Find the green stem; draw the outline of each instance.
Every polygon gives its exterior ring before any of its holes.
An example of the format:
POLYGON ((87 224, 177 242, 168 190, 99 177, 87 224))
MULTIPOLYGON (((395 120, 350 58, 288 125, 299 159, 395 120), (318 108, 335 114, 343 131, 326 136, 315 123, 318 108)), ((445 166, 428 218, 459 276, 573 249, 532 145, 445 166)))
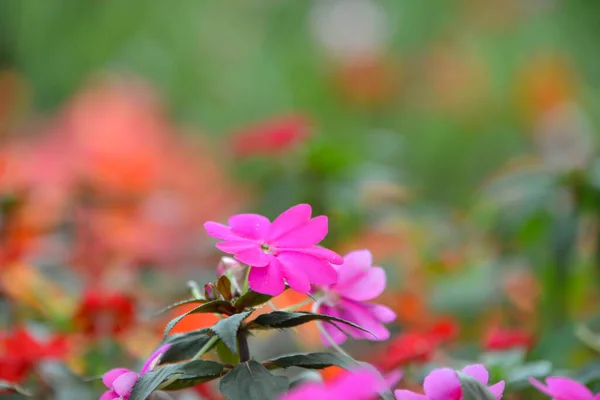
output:
POLYGON ((250 355, 248 343, 247 338, 247 333, 244 329, 240 329, 237 333, 237 338, 240 358, 240 362, 245 362, 250 360, 250 355))
POLYGON ((195 356, 191 359, 192 361, 197 360, 208 351, 209 351, 212 346, 220 339, 216 335, 212 337, 211 338, 198 352, 195 356))
MULTIPOLYGON (((332 348, 333 348, 338 352, 343 355, 352 359, 354 358, 351 356, 336 343, 333 339, 328 333, 324 327, 322 321, 316 321, 317 325, 318 328, 321 333, 329 342, 332 348)), ((317 313, 320 302, 315 302, 312 308, 312 313, 317 313)))

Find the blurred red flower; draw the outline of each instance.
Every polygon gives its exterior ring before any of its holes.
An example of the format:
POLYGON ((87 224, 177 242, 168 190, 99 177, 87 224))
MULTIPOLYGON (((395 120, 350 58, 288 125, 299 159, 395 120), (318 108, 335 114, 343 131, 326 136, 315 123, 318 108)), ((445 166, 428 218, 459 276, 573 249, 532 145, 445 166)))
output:
POLYGON ((403 333, 393 338, 387 347, 373 360, 373 364, 380 370, 385 373, 411 362, 418 361, 423 362, 429 360, 433 353, 442 343, 452 339, 458 334, 458 323, 449 317, 438 319, 429 329, 403 333))
POLYGON ((31 335, 26 329, 19 327, 6 334, 0 334, 0 380, 15 383, 20 383, 25 379, 31 370, 40 360, 47 359, 59 359, 65 356, 68 350, 67 341, 64 336, 57 336, 45 341, 41 341, 31 335))
POLYGON ((238 157, 247 157, 259 155, 277 155, 285 152, 307 140, 310 135, 310 125, 308 120, 303 115, 292 114, 273 118, 240 130, 233 133, 230 140, 234 155, 238 157))
POLYGON ((529 349, 533 344, 534 340, 532 334, 522 329, 516 328, 507 328, 493 327, 484 337, 482 343, 483 348, 488 351, 501 351, 516 348, 524 348, 529 349))
POLYGON ((135 307, 132 299, 120 293, 110 293, 100 290, 88 290, 85 294, 74 316, 74 321, 78 331, 90 336, 117 335, 129 329, 133 324, 135 317, 135 307))

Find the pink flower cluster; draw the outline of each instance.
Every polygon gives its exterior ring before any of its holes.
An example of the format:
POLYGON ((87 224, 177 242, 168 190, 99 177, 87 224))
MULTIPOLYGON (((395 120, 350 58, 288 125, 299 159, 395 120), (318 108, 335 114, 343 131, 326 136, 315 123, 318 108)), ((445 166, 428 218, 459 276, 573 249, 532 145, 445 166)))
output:
POLYGON ((104 374, 102 379, 104 384, 109 390, 103 393, 99 400, 128 400, 134 387, 140 376, 152 371, 158 364, 165 353, 167 352, 171 345, 167 344, 162 346, 152 354, 144 364, 139 374, 126 368, 118 368, 110 370, 104 374))

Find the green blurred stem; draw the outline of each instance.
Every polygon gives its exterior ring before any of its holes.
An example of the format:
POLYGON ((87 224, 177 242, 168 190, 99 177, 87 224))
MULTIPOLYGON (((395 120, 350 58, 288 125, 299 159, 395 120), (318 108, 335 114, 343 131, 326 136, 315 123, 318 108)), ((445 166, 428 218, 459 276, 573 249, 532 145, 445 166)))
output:
POLYGON ((309 297, 308 298, 299 303, 296 304, 282 309, 278 311, 288 312, 296 310, 314 301, 313 298, 309 297))
MULTIPOLYGON (((317 326, 322 335, 327 339, 332 347, 333 348, 338 352, 343 355, 350 358, 350 360, 354 358, 350 355, 338 345, 328 333, 324 327, 322 322, 320 321, 316 321, 317 326)), ((313 313, 317 313, 320 304, 319 300, 313 304, 312 311, 313 313)))
POLYGON ((216 344, 216 342, 220 339, 215 335, 200 349, 192 359, 193 360, 191 361, 200 359, 202 355, 203 355, 212 348, 212 346, 216 344))

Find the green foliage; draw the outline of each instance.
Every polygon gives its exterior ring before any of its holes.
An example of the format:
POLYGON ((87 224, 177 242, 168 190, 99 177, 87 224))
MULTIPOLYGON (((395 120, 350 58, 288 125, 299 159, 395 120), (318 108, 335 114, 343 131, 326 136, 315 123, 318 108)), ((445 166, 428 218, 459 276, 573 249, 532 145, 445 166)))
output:
POLYGON ((258 306, 268 302, 274 297, 269 295, 259 293, 251 290, 249 290, 241 296, 235 301, 234 305, 237 311, 240 312, 247 308, 250 308, 258 306))
POLYGON ((28 391, 22 387, 16 384, 8 382, 2 381, 0 379, 0 394, 3 392, 9 392, 19 394, 25 396, 32 396, 32 394, 28 391))
POLYGON ((220 390, 227 400, 274 400, 283 392, 287 390, 289 386, 288 378, 271 374, 266 368, 256 361, 252 360, 239 364, 222 379, 220 385, 220 390))
POLYGON ((496 400, 496 397, 488 390, 486 386, 473 377, 467 374, 457 371, 457 374, 460 381, 463 393, 463 400, 496 400))
POLYGON ((291 312, 275 311, 270 313, 261 315, 248 324, 248 329, 277 329, 290 328, 313 321, 323 321, 332 323, 334 326, 338 327, 334 322, 342 323, 360 330, 370 333, 369 331, 351 322, 335 317, 308 312, 291 312))
POLYGON ((356 366, 357 362, 353 359, 339 353, 323 352, 317 352, 313 353, 307 353, 286 355, 273 359, 265 361, 263 364, 266 368, 271 369, 281 368, 298 367, 309 369, 322 369, 332 366, 336 366, 344 368, 348 368, 351 366, 356 366))
POLYGON ((183 300, 172 304, 163 308, 155 313, 155 315, 158 315, 184 305, 198 303, 203 304, 207 302, 207 300, 203 299, 194 298, 190 298, 190 299, 183 300))
POLYGON ((242 321, 248 317, 254 310, 250 310, 242 313, 233 315, 225 319, 218 321, 214 326, 209 329, 217 335, 234 354, 238 354, 237 341, 237 337, 242 321))
POLYGON ((183 361, 190 359, 201 349, 202 349, 211 338, 210 331, 207 329, 202 329, 200 330, 168 336, 164 342, 172 345, 171 346, 161 359, 160 364, 165 364, 183 361))
POLYGON ((172 329, 182 320, 187 316, 192 314, 199 313, 218 313, 222 314, 231 315, 236 312, 235 308, 228 302, 223 300, 215 300, 210 302, 206 303, 187 312, 175 318, 168 323, 166 327, 164 332, 164 336, 167 336, 172 329))
POLYGON ((222 375, 224 369, 224 365, 215 361, 199 360, 195 360, 183 363, 167 365, 141 376, 134 386, 130 400, 144 400, 154 391, 158 389, 175 390, 197 385, 199 383, 217 378, 222 375))

